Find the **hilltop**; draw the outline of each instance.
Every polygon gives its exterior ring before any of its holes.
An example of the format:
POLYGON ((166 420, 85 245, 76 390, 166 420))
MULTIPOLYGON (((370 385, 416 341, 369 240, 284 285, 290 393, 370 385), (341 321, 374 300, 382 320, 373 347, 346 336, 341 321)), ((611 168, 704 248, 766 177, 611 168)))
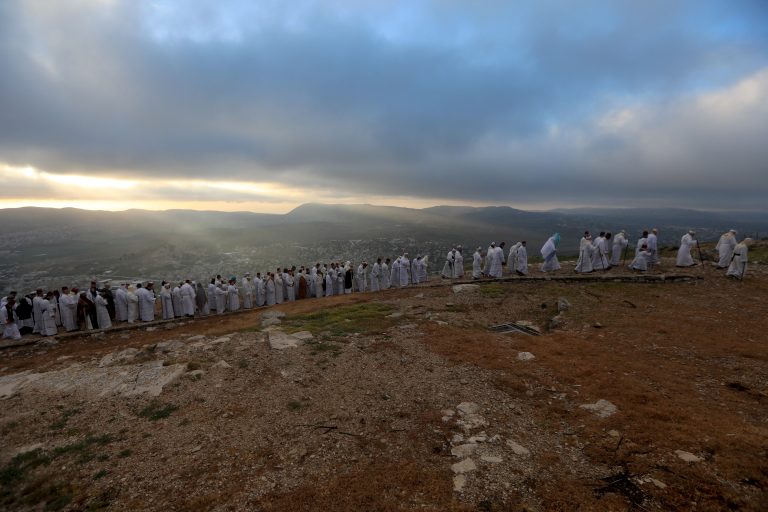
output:
POLYGON ((275 307, 37 344, 0 351, 0 426, 4 441, 0 454, 0 503, 5 508, 45 507, 52 510, 577 510, 765 510, 768 500, 766 407, 768 362, 764 345, 764 299, 768 293, 768 272, 764 265, 754 265, 746 282, 734 282, 706 267, 680 272, 664 261, 665 282, 618 282, 615 271, 572 282, 512 279, 453 288, 451 283, 435 282, 415 288, 301 301, 275 307), (540 336, 492 333, 488 327, 519 320, 542 331, 540 336))

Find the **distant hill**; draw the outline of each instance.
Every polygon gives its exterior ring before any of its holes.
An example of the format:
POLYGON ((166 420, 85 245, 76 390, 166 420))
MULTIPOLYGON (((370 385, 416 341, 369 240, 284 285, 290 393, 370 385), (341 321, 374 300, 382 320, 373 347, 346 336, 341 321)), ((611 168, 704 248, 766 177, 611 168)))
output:
POLYGON ((373 260, 406 251, 428 255, 434 269, 440 265, 447 251, 454 245, 462 244, 469 256, 476 246, 487 247, 490 242, 528 240, 532 257, 551 233, 558 232, 562 235, 561 254, 575 253, 580 235, 586 229, 593 231, 625 229, 632 240, 636 240, 643 228, 659 227, 662 245, 675 245, 688 228, 696 229, 701 240, 715 240, 725 229, 734 228, 743 233, 768 233, 768 215, 752 213, 715 212, 675 209, 565 209, 546 212, 531 212, 504 206, 491 207, 439 206, 422 209, 367 205, 304 204, 283 215, 254 213, 180 210, 157 211, 133 210, 117 212, 40 208, 0 209, 0 222, 3 227, 3 244, 0 248, 0 289, 62 279, 78 280, 90 276, 115 275, 140 278, 177 278, 191 274, 202 277, 211 273, 252 271, 288 264, 304 264, 331 259, 373 260))

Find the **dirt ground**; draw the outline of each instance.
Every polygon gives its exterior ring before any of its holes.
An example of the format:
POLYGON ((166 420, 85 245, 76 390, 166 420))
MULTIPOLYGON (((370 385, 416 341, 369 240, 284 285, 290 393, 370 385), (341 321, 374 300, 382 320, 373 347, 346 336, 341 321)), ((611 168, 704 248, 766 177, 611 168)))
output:
MULTIPOLYGON (((7 510, 408 510, 768 510, 768 337, 765 332, 768 309, 768 268, 754 264, 744 283, 728 279, 709 267, 689 270, 699 280, 659 283, 524 281, 486 284, 456 293, 449 284, 297 302, 276 307, 137 330, 66 339, 53 346, 37 345, 0 350, 0 450, 0 508, 7 510), (143 370, 171 375, 157 396, 104 383, 140 377, 143 370), (540 328, 541 336, 492 333, 488 327, 522 319, 540 328), (276 332, 308 331, 313 335, 295 348, 270 349, 276 332), (263 330, 261 316, 274 310, 286 313, 280 324, 263 330), (570 307, 558 312, 563 298, 570 307)), ((667 260, 658 272, 676 272, 667 260)))

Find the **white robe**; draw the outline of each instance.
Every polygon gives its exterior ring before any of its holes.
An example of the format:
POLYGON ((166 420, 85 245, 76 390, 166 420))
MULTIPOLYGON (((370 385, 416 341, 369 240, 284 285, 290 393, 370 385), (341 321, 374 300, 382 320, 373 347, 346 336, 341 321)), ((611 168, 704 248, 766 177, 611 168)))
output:
POLYGON ((686 233, 681 239, 680 246, 678 250, 676 262, 676 266, 681 267, 687 267, 695 265, 691 253, 692 248, 696 246, 697 242, 690 234, 686 233))
POLYGON ((456 272, 455 268, 456 262, 456 251, 452 250, 447 253, 445 264, 441 273, 442 277, 448 279, 452 279, 456 277, 456 272))
POLYGON ((264 283, 261 278, 257 277, 254 281, 255 299, 255 303, 258 308, 264 305, 265 301, 264 287, 264 283))
POLYGON ((426 283, 428 279, 427 276, 427 263, 425 260, 426 257, 419 260, 417 267, 417 271, 418 275, 419 283, 426 283))
POLYGON ((382 290, 390 289, 390 271, 386 262, 381 264, 381 274, 380 281, 382 290))
POLYGON ((622 254, 625 249, 628 245, 628 240, 620 233, 614 237, 612 245, 612 252, 610 262, 611 266, 617 266, 621 264, 622 258, 622 254))
POLYGON ((183 310, 181 290, 180 286, 176 286, 176 287, 172 289, 172 296, 173 310, 176 317, 179 317, 183 315, 183 310))
POLYGON ((174 312, 172 296, 171 290, 167 288, 163 287, 160 292, 160 296, 162 309, 162 318, 165 320, 174 318, 174 312))
POLYGON ((528 271, 527 250, 526 246, 520 245, 516 252, 516 264, 515 271, 521 273, 519 274, 527 275, 528 271))
POLYGON ((116 290, 115 295, 116 320, 122 322, 127 321, 128 315, 128 306, 127 291, 124 287, 120 287, 116 290))
POLYGON ((215 287, 214 293, 216 302, 217 309, 217 314, 222 314, 226 311, 227 295, 227 290, 223 289, 221 285, 215 287))
POLYGON ((289 274, 286 274, 283 279, 287 291, 287 295, 286 300, 290 302, 296 300, 296 281, 294 277, 289 274))
POLYGON ((139 301, 138 295, 133 291, 129 290, 126 295, 127 301, 127 323, 134 323, 138 317, 138 313, 139 301))
POLYGON ((727 276, 735 277, 741 279, 746 275, 746 271, 748 260, 748 247, 743 242, 736 245, 733 252, 732 260, 731 260, 726 273, 727 276))
POLYGON ((42 327, 41 334, 44 336, 53 336, 57 334, 57 328, 55 322, 55 312, 53 306, 50 301, 46 299, 42 299, 40 302, 40 308, 42 323, 42 327))
MULTIPOLYGON (((66 332, 70 332, 77 329, 76 314, 77 297, 70 295, 62 295, 60 298, 60 306, 61 310, 60 313, 62 320, 62 324, 66 332)), ((126 308, 126 320, 127 318, 127 306, 126 308)))
POLYGON ((381 273, 381 265, 377 262, 373 264, 371 274, 371 286, 370 284, 371 291, 379 291, 381 287, 380 279, 381 273))
POLYGON ((482 267, 483 259, 480 251, 476 251, 473 255, 473 272, 472 276, 475 280, 482 276, 482 267))
POLYGON ((401 287, 406 287, 409 283, 409 269, 410 263, 408 259, 402 256, 400 260, 399 271, 399 283, 401 287))
POLYGON ((735 248, 737 244, 735 236, 729 232, 721 236, 716 246, 718 252, 719 260, 717 264, 718 268, 725 268, 729 266, 734 253, 735 248))
POLYGON ((399 257, 392 262, 392 268, 390 274, 390 287, 394 287, 396 288, 400 286, 400 259, 399 257))
POLYGON ((412 259, 410 267, 411 277, 413 284, 417 284, 421 281, 419 280, 418 263, 418 259, 412 259))
POLYGON ((356 276, 358 291, 363 292, 368 291, 367 287, 367 283, 366 272, 367 268, 364 268, 362 264, 358 266, 356 276))
POLYGON ((487 257, 487 266, 488 268, 487 273, 490 277, 497 278, 501 278, 502 276, 503 268, 502 263, 503 265, 504 254, 503 249, 499 247, 495 247, 490 250, 487 257))
POLYGON ((508 256, 508 266, 510 274, 515 274, 517 267, 517 252, 518 248, 522 245, 521 242, 516 242, 518 243, 513 244, 509 251, 508 256))
POLYGON ((276 304, 276 287, 274 279, 267 279, 265 287, 266 291, 266 305, 269 306, 276 304))
POLYGON ((230 284, 227 289, 227 300, 228 302, 227 307, 228 311, 238 311, 240 308, 239 297, 237 288, 234 284, 230 284))
POLYGON ((41 310, 42 301, 45 300, 44 298, 39 296, 35 296, 32 300, 34 322, 33 333, 41 333, 43 329, 43 318, 41 310))
POLYGON ((554 241, 554 237, 550 237, 540 251, 540 252, 545 261, 541 265, 540 270, 543 272, 547 272, 559 270, 561 267, 557 258, 556 250, 557 251, 554 241))
POLYGON ((154 293, 146 288, 142 288, 137 291, 139 311, 139 318, 143 321, 148 322, 154 320, 154 308, 156 297, 155 299, 154 293))
POLYGON ((319 298, 323 296, 323 287, 322 289, 324 277, 319 273, 316 273, 314 277, 314 286, 316 297, 317 298, 319 298))
POLYGON ((454 270, 454 274, 456 278, 463 278, 465 273, 464 268, 464 260, 463 256, 461 252, 457 250, 455 257, 454 270))
POLYGON ((648 269, 648 265, 652 260, 653 256, 651 252, 646 250, 637 250, 633 260, 630 265, 630 269, 641 271, 645 271, 648 269))
POLYGON ((334 295, 335 276, 335 272, 332 268, 326 273, 325 280, 326 287, 325 292, 325 296, 328 297, 334 295))
POLYGON ((243 309, 251 309, 253 306, 253 294, 254 288, 253 283, 249 278, 245 278, 242 282, 241 287, 243 294, 243 309))
POLYGON ((112 325, 108 310, 107 308, 108 302, 105 298, 100 295, 96 297, 95 303, 97 314, 97 320, 100 329, 107 329, 112 327, 112 325))
POLYGON ((189 316, 194 316, 196 308, 196 294, 194 289, 191 284, 185 282, 181 287, 180 291, 182 302, 182 311, 184 315, 189 316))
POLYGON ((284 301, 284 290, 282 277, 278 274, 275 274, 274 280, 275 288, 275 301, 278 305, 284 301))
POLYGON ((589 273, 593 271, 593 255, 598 249, 597 247, 593 246, 591 241, 584 237, 581 238, 579 257, 575 268, 575 272, 580 273, 589 273))
POLYGON ((648 236, 646 241, 647 249, 651 254, 651 257, 649 261, 650 264, 656 264, 660 263, 660 258, 658 252, 658 242, 657 235, 651 232, 648 236))
POLYGON ((593 245, 594 249, 592 253, 592 265, 594 270, 606 270, 608 267, 608 252, 606 238, 598 236, 594 241, 593 245))
POLYGON ((0 322, 3 327, 3 331, 2 338, 18 340, 22 338, 19 329, 14 311, 12 309, 10 318, 7 309, 4 304, 0 310, 0 322))

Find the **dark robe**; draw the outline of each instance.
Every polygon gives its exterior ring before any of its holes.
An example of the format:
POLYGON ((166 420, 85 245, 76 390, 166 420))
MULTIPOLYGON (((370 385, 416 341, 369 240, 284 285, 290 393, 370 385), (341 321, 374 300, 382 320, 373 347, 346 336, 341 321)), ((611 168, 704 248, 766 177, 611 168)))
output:
POLYGON ((307 297, 307 293, 308 289, 307 282, 303 274, 302 273, 299 277, 299 281, 298 294, 297 298, 300 299, 304 299, 307 297))
POLYGON ((353 273, 352 269, 350 269, 346 271, 345 275, 344 284, 345 290, 348 289, 352 289, 353 285, 353 273))
POLYGON ((93 324, 93 317, 96 312, 95 303, 83 296, 80 296, 77 305, 77 322, 78 326, 81 330, 85 330, 87 328, 86 317, 91 317, 92 327, 96 329, 98 324, 93 324))
POLYGON ((116 317, 116 309, 114 296, 111 289, 103 288, 105 289, 100 290, 103 296, 107 301, 107 308, 111 321, 114 321, 116 317))

